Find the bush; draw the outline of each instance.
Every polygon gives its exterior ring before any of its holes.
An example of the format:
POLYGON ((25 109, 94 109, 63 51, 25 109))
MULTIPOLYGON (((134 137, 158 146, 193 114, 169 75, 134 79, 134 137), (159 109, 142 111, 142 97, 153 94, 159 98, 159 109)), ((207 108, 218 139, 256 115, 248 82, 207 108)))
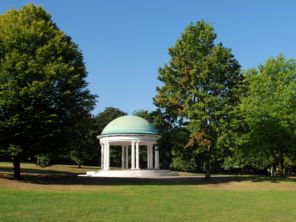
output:
POLYGON ((45 154, 40 154, 42 155, 38 155, 36 156, 37 160, 36 164, 41 167, 45 167, 50 165, 50 160, 49 156, 45 154))
POLYGON ((173 169, 187 172, 190 171, 195 171, 196 167, 196 166, 195 162, 191 160, 192 161, 181 158, 183 157, 178 156, 173 158, 173 169))

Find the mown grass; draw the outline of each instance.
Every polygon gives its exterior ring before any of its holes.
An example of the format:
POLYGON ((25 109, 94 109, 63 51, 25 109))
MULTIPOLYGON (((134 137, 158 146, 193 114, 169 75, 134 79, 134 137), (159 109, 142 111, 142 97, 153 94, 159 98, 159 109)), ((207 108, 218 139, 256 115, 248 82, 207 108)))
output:
MULTIPOLYGON (((178 179, 172 180, 138 180, 98 178, 78 178, 73 174, 76 170, 74 166, 60 166, 62 172, 68 172, 72 174, 55 175, 51 170, 45 176, 44 173, 28 172, 20 182, 11 179, 11 173, 7 171, 7 164, 0 164, 0 221, 90 221, 215 221, 295 221, 296 215, 296 183, 294 179, 271 179, 263 177, 239 177, 213 178, 212 182, 207 182, 200 178, 191 178, 187 180, 178 179), (73 181, 63 183, 63 179, 67 181, 73 181)), ((30 169, 31 165, 23 165, 24 168, 30 169)), ((54 171, 58 171, 56 166, 54 171)))

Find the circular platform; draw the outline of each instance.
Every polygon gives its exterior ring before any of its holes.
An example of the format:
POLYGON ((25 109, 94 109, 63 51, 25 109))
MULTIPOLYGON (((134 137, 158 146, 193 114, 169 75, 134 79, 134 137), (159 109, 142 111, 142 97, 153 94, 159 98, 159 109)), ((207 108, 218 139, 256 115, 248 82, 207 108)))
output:
POLYGON ((178 174, 177 172, 173 172, 169 170, 101 170, 97 171, 90 171, 85 174, 86 175, 81 175, 79 176, 96 177, 121 177, 136 178, 143 177, 141 178, 157 177, 174 176, 178 176, 178 174))

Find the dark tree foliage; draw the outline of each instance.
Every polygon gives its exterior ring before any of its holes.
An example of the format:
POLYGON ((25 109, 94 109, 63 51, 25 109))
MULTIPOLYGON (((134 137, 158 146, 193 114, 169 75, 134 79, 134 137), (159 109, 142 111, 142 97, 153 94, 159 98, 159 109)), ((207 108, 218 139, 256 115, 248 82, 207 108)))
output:
POLYGON ((105 110, 94 117, 95 125, 95 127, 97 131, 98 135, 102 132, 105 126, 113 120, 121 116, 123 116, 127 115, 127 113, 117 108, 111 107, 106 107, 105 110))
POLYGON ((85 116, 85 118, 80 120, 82 121, 79 124, 79 128, 77 128, 77 132, 76 133, 77 137, 73 138, 73 139, 69 146, 65 148, 64 157, 65 159, 69 159, 75 162, 78 166, 80 168, 82 164, 86 165, 98 165, 99 163, 99 143, 96 137, 98 133, 95 126, 95 121, 94 117, 90 116, 85 116))
MULTIPOLYGON (((94 126, 96 134, 96 136, 101 134, 105 126, 111 122, 113 120, 121 116, 123 116, 127 115, 127 113, 117 108, 111 107, 106 107, 105 110, 94 117, 94 126)), ((114 166, 120 166, 121 157, 120 159, 121 151, 122 150, 118 147, 112 147, 110 151, 110 153, 111 159, 110 157, 111 165, 114 166)), ((98 145, 98 150, 99 150, 99 146, 98 145)), ((99 152, 99 156, 100 156, 100 152, 99 152)), ((97 140, 97 138, 94 139, 97 140)))
POLYGON ((68 145, 77 134, 81 121, 87 117, 95 105, 95 96, 88 91, 85 79, 87 75, 82 54, 77 45, 62 31, 53 23, 49 14, 40 7, 30 4, 17 11, 12 9, 0 16, 0 136, 1 150, 13 158, 15 173, 16 178, 20 176, 20 160, 37 154, 57 152, 62 148, 68 145))
MULTIPOLYGON (((167 168, 170 166, 171 162, 171 146, 170 142, 171 142, 169 133, 171 128, 170 124, 166 121, 160 110, 158 110, 150 112, 146 110, 139 110, 134 112, 134 115, 141 117, 145 119, 151 123, 158 131, 161 137, 160 138, 157 143, 158 143, 159 149, 160 167, 163 168, 167 168)), ((147 155, 146 154, 144 155, 142 154, 143 159, 145 159, 147 155)))
MULTIPOLYGON (((185 146, 188 140, 189 136, 188 130, 185 128, 175 124, 175 121, 164 113, 159 109, 151 112, 145 110, 141 110, 134 112, 134 115, 141 117, 145 119, 154 125, 154 126, 158 131, 161 137, 158 141, 159 150, 160 154, 160 168, 173 168, 179 170, 194 170, 196 169, 185 167, 185 165, 192 164, 188 162, 189 160, 185 154, 179 152, 181 148, 185 146)), ((144 154, 143 157, 147 157, 144 154)))

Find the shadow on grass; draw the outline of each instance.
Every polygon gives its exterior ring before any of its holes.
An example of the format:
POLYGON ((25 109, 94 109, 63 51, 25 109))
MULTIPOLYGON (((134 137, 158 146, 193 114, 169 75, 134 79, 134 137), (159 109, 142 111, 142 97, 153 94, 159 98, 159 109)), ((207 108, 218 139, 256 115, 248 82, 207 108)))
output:
MULTIPOLYGON (((21 168, 21 173, 29 174, 27 173, 34 174, 44 174, 61 175, 66 175, 64 174, 71 175, 76 175, 76 174, 71 172, 65 171, 55 170, 45 169, 37 169, 25 168, 21 168)), ((13 173, 13 168, 11 167, 0 167, 0 174, 1 172, 8 173, 13 173)))
MULTIPOLYGON (((207 184, 226 183, 234 181, 241 181, 245 179, 237 177, 227 177, 213 178, 209 181, 208 181, 201 177, 191 177, 169 178, 121 178, 99 177, 80 177, 77 175, 71 175, 67 174, 63 175, 53 175, 55 174, 47 175, 45 174, 41 175, 27 174, 23 174, 21 180, 24 182, 47 185, 107 185, 105 186, 114 185, 188 185, 207 184)), ((2 176, 7 179, 13 179, 13 177, 9 175, 2 176)))
MULTIPOLYGON (((203 185, 226 184, 232 182, 241 182, 245 181, 258 182, 266 182, 277 183, 285 181, 290 182, 296 182, 296 178, 267 177, 263 176, 246 176, 224 175, 213 175, 211 180, 205 180, 203 176, 180 177, 160 178, 121 178, 99 177, 79 177, 78 174, 68 172, 49 170, 45 170, 23 169, 21 181, 23 182, 36 184, 47 185, 84 185, 88 186, 95 185, 105 186, 114 185, 203 185)), ((11 172, 7 172, 0 174, 0 178, 14 180, 11 172)), ((0 172, 4 170, 0 168, 0 172)))
POLYGON ((81 166, 80 168, 77 166, 70 166, 70 168, 75 169, 89 169, 87 170, 91 169, 98 170, 99 167, 97 166, 81 166))

